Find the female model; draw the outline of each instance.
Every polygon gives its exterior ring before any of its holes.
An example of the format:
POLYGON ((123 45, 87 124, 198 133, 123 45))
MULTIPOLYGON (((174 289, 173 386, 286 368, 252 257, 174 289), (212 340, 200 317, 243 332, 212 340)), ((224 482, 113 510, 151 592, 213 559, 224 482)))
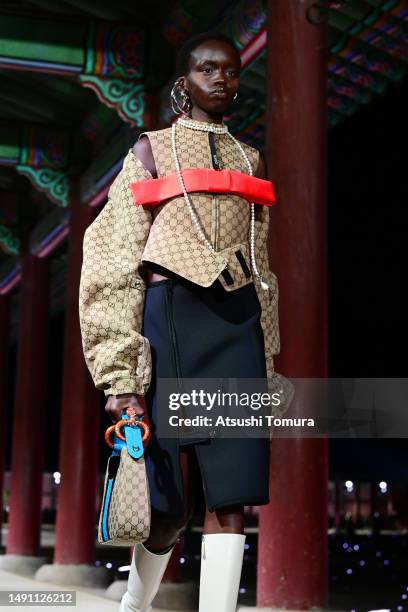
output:
POLYGON ((109 397, 105 409, 113 421, 119 420, 123 407, 129 407, 151 425, 152 435, 144 453, 151 497, 152 524, 148 540, 135 546, 126 592, 121 603, 121 612, 149 612, 176 541, 193 513, 196 485, 202 482, 206 504, 202 543, 199 612, 233 612, 236 608, 244 548, 244 506, 269 504, 269 438, 225 439, 212 433, 195 439, 163 438, 156 435, 157 415, 156 391, 158 378, 210 378, 215 377, 264 378, 273 372, 273 355, 279 352, 276 276, 269 269, 267 250, 269 215, 268 205, 274 204, 272 184, 265 180, 265 166, 257 150, 232 138, 222 118, 238 94, 240 55, 233 43, 221 34, 206 33, 188 41, 178 56, 178 76, 172 91, 173 108, 181 115, 170 128, 144 133, 126 157, 122 169, 110 188, 108 203, 85 233, 80 295, 80 318, 85 358, 96 385, 109 397), (234 177, 233 189, 221 185, 216 193, 205 187, 204 175, 234 177))

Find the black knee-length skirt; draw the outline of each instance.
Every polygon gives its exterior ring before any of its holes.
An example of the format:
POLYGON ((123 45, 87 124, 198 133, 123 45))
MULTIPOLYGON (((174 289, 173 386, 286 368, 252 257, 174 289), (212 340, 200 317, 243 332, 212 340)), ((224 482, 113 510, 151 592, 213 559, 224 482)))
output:
POLYGON ((157 432, 157 378, 211 378, 215 377, 248 378, 265 378, 266 372, 263 331, 260 322, 261 308, 253 282, 232 292, 225 291, 218 280, 206 289, 179 277, 147 283, 142 333, 150 342, 152 358, 152 381, 145 398, 153 432, 145 452, 146 466, 149 483, 152 510, 170 517, 182 517, 187 509, 180 465, 180 445, 193 445, 198 461, 206 503, 210 511, 232 505, 263 505, 269 503, 269 478, 270 442, 268 438, 215 438, 197 439, 160 437, 157 432))

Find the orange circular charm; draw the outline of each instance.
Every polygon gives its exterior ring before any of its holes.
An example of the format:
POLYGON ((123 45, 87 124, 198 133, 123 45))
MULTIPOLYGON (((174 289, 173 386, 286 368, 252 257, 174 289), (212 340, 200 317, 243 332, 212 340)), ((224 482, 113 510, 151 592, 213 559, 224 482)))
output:
POLYGON ((114 447, 113 441, 112 443, 111 438, 112 433, 116 433, 117 436, 120 440, 125 441, 125 437, 121 434, 121 427, 125 425, 138 425, 142 428, 143 432, 142 437, 143 444, 150 435, 150 428, 147 424, 142 421, 134 419, 122 419, 108 428, 105 433, 105 441, 110 448, 114 447))
POLYGON ((123 419, 118 421, 114 427, 116 435, 123 441, 125 441, 125 437, 121 434, 121 428, 125 425, 136 425, 142 427, 142 442, 146 441, 150 434, 150 428, 147 424, 140 420, 132 419, 123 419))
POLYGON ((113 448, 114 446, 114 445, 111 440, 111 434, 114 432, 116 424, 114 424, 108 428, 105 433, 105 441, 110 448, 113 448))

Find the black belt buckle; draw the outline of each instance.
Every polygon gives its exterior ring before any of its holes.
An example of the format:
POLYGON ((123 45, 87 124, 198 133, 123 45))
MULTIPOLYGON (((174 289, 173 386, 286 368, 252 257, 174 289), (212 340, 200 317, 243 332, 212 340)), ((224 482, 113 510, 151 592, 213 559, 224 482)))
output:
MULTIPOLYGON (((243 273, 246 279, 251 278, 251 272, 248 266, 244 255, 241 249, 237 249, 234 253, 241 267, 243 273)), ((229 270, 227 265, 225 269, 221 273, 222 276, 225 282, 228 286, 234 285, 234 278, 229 270)), ((235 265, 234 268, 235 270, 235 265)))
POLYGON ((232 276, 227 268, 225 268, 221 273, 227 285, 233 285, 234 283, 232 276))
POLYGON ((244 256, 241 250, 239 248, 235 253, 236 256, 240 264, 246 278, 250 278, 251 276, 251 272, 248 266, 244 256))

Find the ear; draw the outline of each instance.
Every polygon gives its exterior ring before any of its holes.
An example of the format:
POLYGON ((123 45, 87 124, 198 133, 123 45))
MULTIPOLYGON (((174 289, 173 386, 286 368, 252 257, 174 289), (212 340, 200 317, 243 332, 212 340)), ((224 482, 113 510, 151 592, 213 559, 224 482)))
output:
POLYGON ((188 91, 187 79, 184 75, 178 78, 178 89, 181 90, 185 90, 187 93, 188 91))

